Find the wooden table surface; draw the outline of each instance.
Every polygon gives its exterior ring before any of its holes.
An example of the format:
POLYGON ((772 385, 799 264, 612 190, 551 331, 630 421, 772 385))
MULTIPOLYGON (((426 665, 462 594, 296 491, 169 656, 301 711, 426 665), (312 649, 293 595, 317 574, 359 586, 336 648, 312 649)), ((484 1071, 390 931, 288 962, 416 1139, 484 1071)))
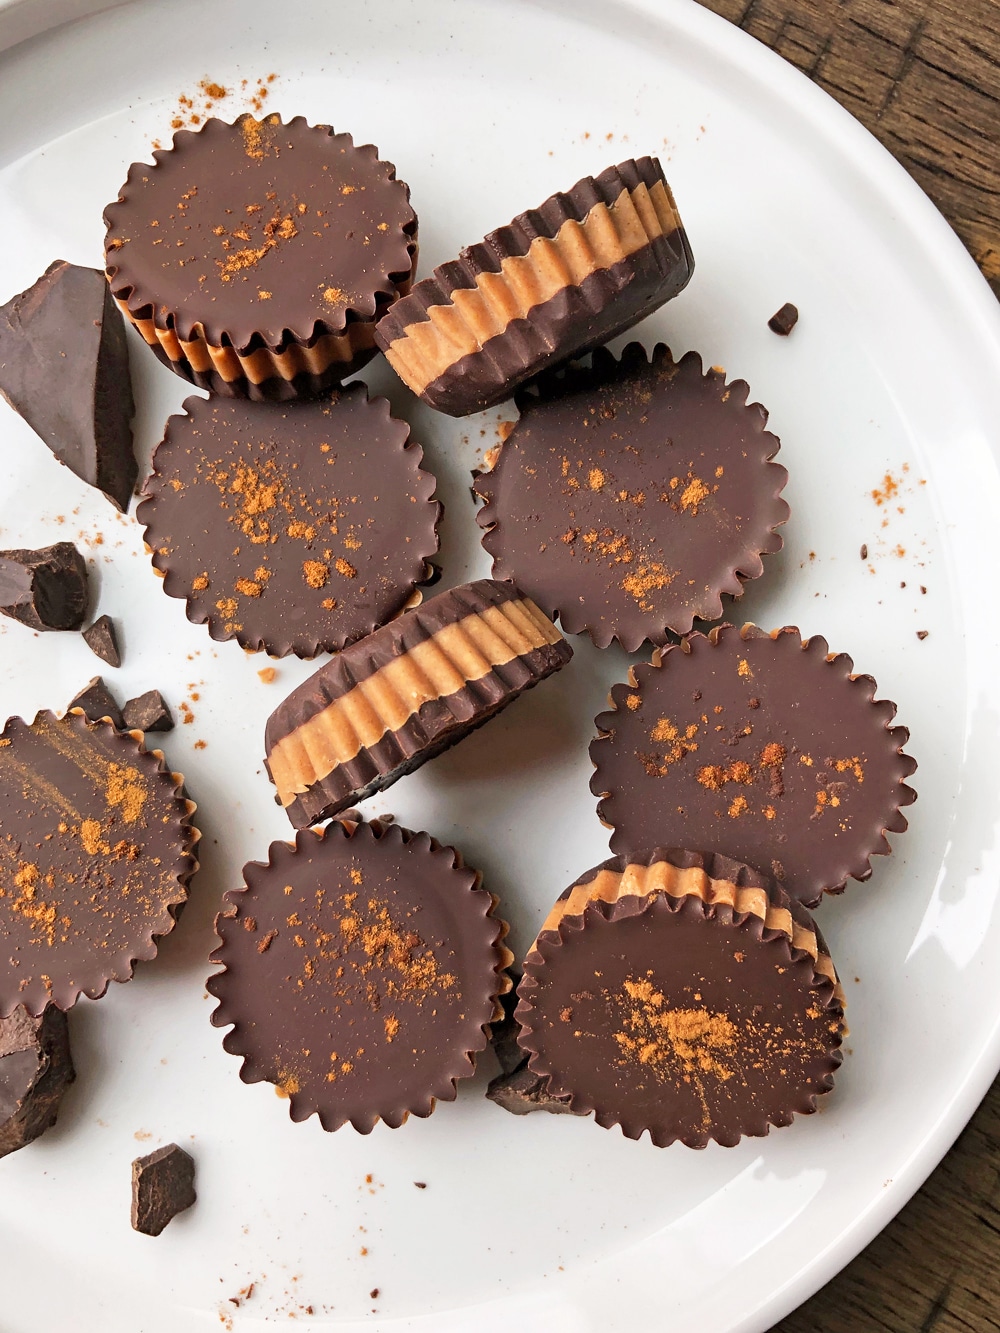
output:
MULTIPOLYGON (((1000 0, 701 0, 793 63, 851 111, 905 166, 954 227, 1000 296, 1000 0)), ((772 1331, 776 1333, 930 1333, 993 1333, 1000 1330, 1000 1083, 998 1079, 953 1149, 914 1199, 854 1262, 772 1331)))

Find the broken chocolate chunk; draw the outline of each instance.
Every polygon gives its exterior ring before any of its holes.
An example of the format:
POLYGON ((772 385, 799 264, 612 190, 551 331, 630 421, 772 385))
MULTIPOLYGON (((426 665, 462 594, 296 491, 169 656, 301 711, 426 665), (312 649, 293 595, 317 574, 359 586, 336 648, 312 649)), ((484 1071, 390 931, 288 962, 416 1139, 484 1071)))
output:
POLYGON ((122 711, 126 728, 130 730, 136 729, 145 732, 165 732, 173 729, 174 721, 169 708, 158 690, 153 689, 126 702, 122 711))
POLYGON ((774 332, 782 336, 787 336, 795 326, 799 318, 799 314, 796 306, 790 302, 786 302, 768 321, 768 327, 774 332))
POLYGON ((72 543, 62 542, 38 550, 16 549, 0 551, 0 612, 35 630, 76 630, 86 617, 88 605, 88 579, 85 561, 72 543))
POLYGON ((516 1115, 524 1115, 536 1110, 546 1110, 557 1113, 569 1113, 568 1098, 557 1098, 550 1095, 547 1090, 548 1078, 528 1069, 529 1053, 520 1046, 517 1039, 521 1026, 513 1016, 518 1002, 517 986, 521 977, 512 973, 514 985, 500 1000, 504 1015, 491 1025, 491 1044, 502 1072, 489 1083, 486 1096, 502 1108, 516 1115))
POLYGON ((146 1156, 135 1159, 132 1164, 132 1199, 131 1222, 133 1229, 147 1235, 157 1236, 176 1215, 190 1207, 197 1200, 194 1185, 195 1165, 191 1156, 176 1144, 169 1144, 146 1156))
POLYGON ((94 653, 105 662, 116 668, 121 666, 121 656, 114 623, 109 616, 103 615, 88 628, 82 632, 82 636, 94 653))
POLYGON ((8 1018, 0 1020, 0 1157, 20 1149, 38 1137, 55 1123, 61 1099, 66 1088, 76 1078, 70 1051, 66 1015, 50 1004, 40 1017, 31 1017, 24 1007, 18 1007, 8 1018))
POLYGON ((121 709, 101 676, 95 676, 71 701, 67 708, 67 712, 75 707, 81 709, 87 718, 94 722, 107 716, 118 730, 126 729, 121 709))
POLYGON ((0 308, 0 393, 48 445, 57 458, 85 482, 101 490, 119 509, 126 511, 139 470, 132 447, 131 420, 134 412, 124 320, 111 295, 103 272, 56 260, 33 286, 0 308))
POLYGON ((511 1114, 524 1115, 537 1110, 544 1110, 556 1114, 586 1114, 571 1109, 568 1097, 556 1097, 548 1092, 548 1077, 539 1074, 528 1068, 528 1058, 526 1053, 524 1064, 512 1073, 499 1075, 489 1083, 486 1097, 511 1114))

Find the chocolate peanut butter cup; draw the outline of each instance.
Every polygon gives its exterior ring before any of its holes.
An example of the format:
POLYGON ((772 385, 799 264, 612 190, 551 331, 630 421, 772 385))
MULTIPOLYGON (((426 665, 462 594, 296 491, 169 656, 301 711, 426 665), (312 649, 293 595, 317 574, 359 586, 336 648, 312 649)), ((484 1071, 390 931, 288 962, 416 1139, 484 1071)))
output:
POLYGON ((376 340, 403 381, 433 408, 460 417, 503 401, 521 383, 550 366, 607 342, 679 293, 691 278, 694 258, 658 159, 643 156, 582 179, 567 193, 558 194, 462 251, 456 260, 438 267, 379 321, 376 340))
POLYGON ((611 851, 631 856, 657 842, 716 848, 776 878, 791 897, 813 908, 826 892, 841 892, 849 879, 866 880, 872 873, 871 857, 891 852, 886 835, 907 829, 902 809, 916 798, 906 781, 917 765, 903 750, 909 734, 906 728, 892 725, 896 704, 875 697, 876 683, 869 675, 857 675, 847 654, 831 654, 820 635, 804 641, 793 626, 767 633, 750 624, 739 630, 729 625, 688 636, 680 645, 655 653, 652 663, 633 667, 629 683, 611 689, 612 710, 596 718, 599 737, 590 747, 595 769, 590 788, 600 799, 597 813, 612 828, 611 851))
POLYGON ((65 1011, 83 994, 93 999, 103 995, 110 981, 128 981, 137 962, 154 958, 159 938, 169 933, 187 896, 187 884, 198 865, 193 851, 199 835, 189 822, 196 806, 185 797, 181 777, 167 769, 159 752, 144 749, 139 733, 118 732, 109 721, 91 722, 77 709, 60 719, 44 710, 30 723, 12 716, 0 734, 0 1015, 6 1017, 20 1004, 37 1017, 49 1002, 65 1011))
POLYGON ((548 1080, 549 1094, 566 1099, 570 1111, 593 1114, 601 1127, 620 1126, 625 1137, 637 1139, 647 1130, 654 1145, 664 1147, 676 1141, 701 1149, 711 1140, 732 1147, 744 1136, 759 1137, 817 1109, 817 1097, 830 1091, 842 1054, 844 998, 829 953, 808 912, 766 877, 723 856, 659 849, 635 858, 615 857, 581 877, 556 903, 526 959, 516 1016, 521 1025, 520 1043, 530 1054, 529 1069, 548 1080))
POLYGON ((323 402, 276 404, 217 398, 188 398, 183 415, 170 417, 137 513, 166 593, 186 599, 188 619, 206 624, 214 640, 236 639, 244 648, 303 657, 336 650, 370 632, 406 607, 418 584, 432 575, 428 560, 437 550, 441 505, 433 499, 436 479, 421 468, 422 449, 409 440, 409 426, 391 416, 387 399, 368 397, 366 386, 357 382, 323 402))
POLYGON ((740 596, 744 582, 763 573, 762 555, 781 549, 777 527, 788 519, 788 504, 780 497, 788 472, 773 461, 780 441, 766 430, 767 413, 760 404, 747 404, 748 386, 714 368, 703 374, 700 356, 691 351, 675 363, 668 348, 658 343, 649 358, 642 345, 631 343, 618 360, 604 348, 594 351, 591 367, 572 365, 544 376, 515 396, 521 418, 500 448, 494 469, 477 477, 473 490, 487 502, 477 515, 497 578, 513 578, 568 634, 586 631, 600 648, 616 639, 630 652, 647 640, 663 645, 669 632, 687 634, 696 618, 713 620, 722 615, 722 594, 740 596))
POLYGON ((301 828, 335 814, 387 786, 459 741, 571 659, 572 649, 542 612, 512 584, 481 580, 445 591, 340 652, 289 695, 268 720, 265 739, 266 763, 280 802, 295 827, 301 828))
POLYGON ((395 1129, 411 1114, 426 1118, 438 1101, 455 1099, 457 1081, 474 1073, 476 1054, 486 1046, 489 1023, 500 1014, 499 996, 509 985, 506 925, 493 915, 496 901, 454 848, 442 846, 428 834, 350 820, 298 833, 294 843, 271 843, 268 863, 251 862, 244 868, 245 889, 229 893, 215 927, 222 942, 211 958, 225 966, 206 983, 220 1003, 211 1018, 216 1026, 234 1025, 222 1042, 227 1052, 244 1057, 240 1076, 245 1082, 270 1081, 289 1101, 290 1118, 297 1123, 316 1113, 325 1131, 349 1124, 367 1134, 380 1119, 395 1129))
POLYGON ((178 130, 170 149, 153 152, 155 165, 133 163, 118 199, 105 210, 107 270, 113 297, 163 363, 201 387, 230 396, 285 399, 320 391, 358 369, 375 353, 374 324, 411 282, 416 256, 417 219, 409 203, 409 189, 371 145, 355 146, 351 136, 297 117, 285 125, 277 114, 258 119, 245 114, 232 124, 210 118, 198 131, 178 130))

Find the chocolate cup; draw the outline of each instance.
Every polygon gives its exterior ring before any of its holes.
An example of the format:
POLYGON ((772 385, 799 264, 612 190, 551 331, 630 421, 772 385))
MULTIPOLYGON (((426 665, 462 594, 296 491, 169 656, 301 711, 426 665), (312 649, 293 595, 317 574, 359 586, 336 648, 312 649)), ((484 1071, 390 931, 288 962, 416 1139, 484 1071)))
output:
POLYGON ((141 732, 118 732, 110 721, 90 721, 76 708, 61 719, 44 710, 30 723, 12 716, 0 734, 0 875, 7 890, 0 900, 0 932, 5 937, 0 964, 0 1017, 6 1017, 20 1004, 37 1017, 50 1002, 65 1011, 83 994, 94 1000, 104 995, 110 981, 125 982, 132 976, 136 962, 155 958, 158 939, 172 931, 198 863, 193 852, 200 835, 190 822, 196 807, 185 795, 182 776, 168 771, 160 751, 144 749, 141 732))
POLYGON ((550 373, 515 395, 520 418, 499 449, 493 468, 476 478, 473 489, 486 502, 477 517, 496 578, 513 578, 568 634, 587 632, 599 648, 617 640, 630 653, 647 641, 663 645, 670 634, 687 634, 696 619, 713 620, 722 615, 722 595, 741 596, 745 582, 763 574, 762 556, 782 548, 777 528, 788 520, 789 506, 781 496, 788 474, 774 459, 780 444, 766 429, 767 412, 759 403, 747 404, 749 386, 714 367, 703 374, 700 355, 691 351, 675 363, 667 346, 658 343, 649 356, 639 343, 630 343, 618 359, 604 348, 594 352, 591 366, 570 365, 550 373))
POLYGON ((874 678, 857 674, 847 654, 830 654, 826 640, 817 635, 804 642, 794 626, 767 633, 749 624, 740 630, 725 624, 704 635, 697 632, 632 669, 629 683, 612 687, 611 709, 596 718, 598 736, 589 749, 596 770, 590 782, 602 821, 612 828, 611 851, 631 855, 655 843, 713 847, 776 878, 792 897, 814 908, 826 893, 840 893, 850 878, 865 882, 872 873, 871 857, 891 852, 886 834, 906 831, 907 821, 901 810, 917 798, 905 781, 916 769, 916 761, 902 750, 910 735, 905 727, 891 726, 896 704, 877 698, 874 678))
POLYGON ((537 209, 520 215, 423 279, 378 322, 376 340, 403 381, 433 408, 459 417, 502 402, 520 384, 549 367, 605 343, 675 296, 691 278, 693 257, 671 193, 658 160, 646 157, 625 162, 578 182, 568 193, 553 195, 537 209))
POLYGON ((117 201, 105 209, 107 273, 118 306, 161 360, 191 382, 223 395, 269 400, 315 395, 356 371, 375 354, 374 323, 412 283, 417 251, 417 218, 409 204, 409 189, 371 145, 355 146, 351 137, 297 117, 285 125, 277 114, 258 119, 245 114, 232 124, 210 117, 198 131, 180 130, 169 149, 153 152, 154 164, 133 163, 117 201))
POLYGON ((136 514, 167 595, 184 598, 189 621, 206 625, 214 641, 236 640, 247 650, 311 658, 321 651, 337 651, 405 610, 430 571, 429 558, 437 552, 441 504, 433 498, 436 480, 422 468, 423 450, 409 439, 409 426, 391 416, 388 400, 368 397, 366 385, 356 382, 322 404, 251 405, 247 401, 188 398, 182 414, 169 418, 136 514))
POLYGON ((427 1117, 438 1101, 455 1099, 458 1080, 473 1075, 477 1053, 486 1047, 489 1025, 501 1012, 499 997, 510 984, 506 924, 494 916, 496 901, 455 849, 398 826, 345 820, 296 834, 295 843, 272 842, 267 863, 251 862, 244 869, 245 889, 228 893, 215 927, 221 941, 211 958, 225 967, 206 984, 219 1003, 211 1018, 216 1026, 234 1025, 222 1043, 228 1052, 242 1057, 241 1077, 245 1082, 270 1081, 288 1099, 291 1118, 297 1122, 316 1114, 324 1130, 333 1131, 348 1123, 367 1134, 379 1120, 396 1129, 411 1115, 427 1117))
POLYGON ((443 592, 345 649, 288 696, 269 718, 265 735, 266 767, 293 825, 301 828, 341 811, 386 787, 458 742, 570 660, 573 651, 550 622, 513 584, 481 580, 443 592))
POLYGON ((842 1057, 843 995, 821 937, 807 913, 766 878, 725 858, 672 849, 659 849, 637 858, 613 858, 581 878, 559 901, 568 909, 542 931, 525 960, 516 1019, 523 1026, 518 1041, 530 1054, 529 1069, 547 1080, 547 1090, 578 1114, 592 1113, 603 1128, 618 1124, 626 1138, 638 1139, 647 1131, 656 1147, 678 1142, 700 1149, 712 1140, 733 1147, 743 1136, 759 1137, 817 1109, 817 1097, 829 1092, 842 1057), (594 895, 569 903, 573 890, 589 884, 594 895))

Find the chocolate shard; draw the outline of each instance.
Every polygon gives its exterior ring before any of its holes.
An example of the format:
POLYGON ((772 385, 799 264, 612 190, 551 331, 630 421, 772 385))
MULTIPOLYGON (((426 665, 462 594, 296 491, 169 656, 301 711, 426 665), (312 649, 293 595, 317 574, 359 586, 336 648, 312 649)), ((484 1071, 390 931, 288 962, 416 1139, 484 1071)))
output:
POLYGON ((121 655, 114 623, 109 616, 103 615, 88 628, 82 632, 82 636, 94 653, 105 662, 116 668, 121 666, 121 655))
POLYGON ((67 1021, 64 1013, 50 1004, 40 1017, 31 1017, 23 1006, 18 1008, 7 1018, 0 1020, 0 1157, 20 1149, 38 1137, 55 1123, 61 1099, 65 1090, 75 1077, 69 1043, 67 1021))
POLYGON ((191 1156, 176 1144, 169 1144, 144 1157, 136 1158, 132 1164, 132 1197, 131 1224, 133 1229, 146 1235, 158 1236, 175 1216, 193 1205, 197 1198, 194 1186, 195 1164, 191 1156))
POLYGON ((540 1109, 556 1114, 587 1114, 581 1111, 574 1111, 569 1104, 569 1097, 554 1097, 548 1090, 548 1078, 535 1072, 528 1067, 528 1058, 526 1054, 523 1066, 509 1074, 500 1074, 489 1083, 486 1094, 487 1098, 505 1110, 516 1115, 524 1115, 540 1109))
POLYGON ((131 421, 134 411, 124 322, 101 271, 56 260, 33 286, 0 308, 0 393, 48 445, 57 458, 84 481, 102 491, 120 510, 127 510, 139 470, 132 447, 131 421))
POLYGON ((72 543, 61 542, 38 550, 18 549, 0 551, 0 612, 35 630, 74 630, 79 628, 87 614, 89 595, 86 562, 72 543))
POLYGON ((120 707, 101 676, 96 676, 88 682, 86 687, 77 693, 66 709, 80 708, 88 719, 96 721, 104 717, 109 717, 118 730, 125 730, 125 722, 120 707))
POLYGON ((175 724, 169 708, 158 690, 153 689, 126 702, 122 711, 125 727, 130 730, 140 730, 144 732, 164 732, 172 730, 175 724))
POLYGON ((768 321, 768 326, 772 331, 781 336, 787 336, 795 326, 799 317, 798 308, 793 304, 787 301, 768 321))
POLYGON ((491 1045, 501 1067, 501 1073, 489 1083, 486 1094, 487 1098, 512 1114, 524 1115, 536 1110, 545 1110, 555 1113, 572 1113, 566 1097, 554 1097, 548 1091, 548 1078, 528 1069, 529 1053, 519 1045, 517 1038, 521 1027, 513 1015, 518 1002, 517 987, 520 977, 512 973, 513 986, 500 1000, 504 1015, 491 1025, 491 1045))

